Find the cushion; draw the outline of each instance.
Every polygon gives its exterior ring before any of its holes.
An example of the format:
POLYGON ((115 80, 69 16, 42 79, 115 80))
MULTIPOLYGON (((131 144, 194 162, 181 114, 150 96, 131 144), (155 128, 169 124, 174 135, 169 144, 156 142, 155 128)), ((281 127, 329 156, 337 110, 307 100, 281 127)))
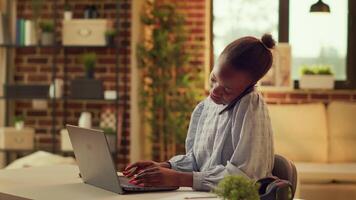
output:
POLYGON ((329 162, 356 162, 356 103, 338 102, 332 102, 328 105, 327 111, 329 135, 329 162))
POLYGON ((338 182, 345 182, 343 183, 349 182, 356 183, 356 163, 295 163, 297 170, 298 174, 298 178, 301 183, 329 183, 337 181, 338 182))
POLYGON ((306 162, 327 162, 327 135, 326 112, 324 104, 320 103, 313 103, 311 104, 294 104, 270 105, 268 106, 274 135, 275 149, 275 153, 280 154, 293 161, 306 162))

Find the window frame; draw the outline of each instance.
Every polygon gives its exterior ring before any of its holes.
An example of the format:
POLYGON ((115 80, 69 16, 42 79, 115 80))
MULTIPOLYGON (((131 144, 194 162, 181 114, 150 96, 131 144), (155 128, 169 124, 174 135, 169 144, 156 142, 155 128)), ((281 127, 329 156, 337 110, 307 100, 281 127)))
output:
MULTIPOLYGON (((346 80, 335 80, 335 89, 356 89, 356 57, 350 56, 356 53, 356 28, 355 24, 356 16, 356 1, 348 0, 348 20, 347 43, 346 68, 346 80)), ((291 9, 289 4, 289 0, 279 0, 279 13, 278 42, 289 42, 289 10, 291 9)), ((213 26, 213 17, 214 19, 213 10, 213 0, 210 0, 211 7, 210 11, 211 19, 210 23, 211 25, 210 34, 211 42, 210 40, 211 50, 211 63, 213 63, 213 26)), ((294 88, 299 90, 299 80, 294 80, 294 88)))

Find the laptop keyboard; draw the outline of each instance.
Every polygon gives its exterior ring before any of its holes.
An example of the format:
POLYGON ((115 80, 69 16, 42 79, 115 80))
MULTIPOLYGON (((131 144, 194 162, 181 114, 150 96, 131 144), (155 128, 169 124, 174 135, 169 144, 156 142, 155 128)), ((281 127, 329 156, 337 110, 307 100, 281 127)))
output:
POLYGON ((118 177, 120 182, 121 187, 122 187, 126 190, 135 191, 139 191, 146 190, 144 189, 146 188, 135 185, 129 183, 129 179, 123 176, 120 176, 118 177))
POLYGON ((123 189, 127 191, 160 191, 175 190, 179 188, 177 187, 143 187, 132 184, 129 183, 129 179, 123 176, 118 176, 120 184, 123 189))

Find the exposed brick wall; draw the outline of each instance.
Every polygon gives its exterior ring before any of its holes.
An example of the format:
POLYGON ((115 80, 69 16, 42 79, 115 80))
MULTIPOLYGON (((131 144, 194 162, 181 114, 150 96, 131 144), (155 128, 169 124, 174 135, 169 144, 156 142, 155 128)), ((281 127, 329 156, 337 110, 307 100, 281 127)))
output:
MULTIPOLYGON (((64 48, 57 49, 49 47, 44 48, 27 47, 25 48, 16 48, 14 61, 15 65, 13 78, 15 83, 31 83, 50 84, 51 80, 52 61, 57 63, 56 70, 58 78, 64 78, 64 64, 66 61, 69 80, 84 76, 84 69, 79 59, 82 53, 87 52, 95 52, 97 55, 97 66, 95 70, 95 78, 103 81, 105 89, 114 89, 116 80, 115 71, 116 61, 116 49, 112 48, 67 48, 67 60, 64 56, 64 48), (55 52, 56 57, 53 56, 55 52)), ((128 95, 124 96, 124 89, 129 95, 130 85, 130 56, 131 0, 120 0, 120 30, 116 42, 120 47, 118 51, 119 55, 119 90, 120 106, 125 108, 126 125, 127 129, 123 131, 123 137, 119 157, 121 167, 128 162, 129 156, 129 125, 130 121, 129 110, 129 102, 130 98, 128 95)), ((27 100, 15 101, 14 108, 14 114, 18 115, 20 114, 25 116, 26 120, 25 124, 36 128, 36 134, 37 144, 40 149, 50 150, 52 114, 53 110, 49 109, 45 110, 37 110, 32 107, 32 103, 27 100)), ((81 111, 90 111, 93 115, 93 125, 98 127, 100 118, 100 113, 103 108, 111 107, 115 104, 101 101, 90 101, 86 102, 70 100, 67 105, 67 112, 64 111, 64 102, 59 100, 56 104, 56 133, 59 139, 59 130, 64 126, 64 115, 67 119, 67 123, 77 124, 81 111)), ((68 1, 72 6, 74 18, 83 18, 84 9, 88 5, 94 4, 98 9, 100 17, 116 20, 116 0, 81 0, 79 1, 68 1)), ((57 2, 57 6, 58 20, 56 25, 57 43, 61 45, 61 32, 64 0, 53 0, 49 1, 45 0, 42 11, 41 19, 52 19, 54 11, 53 5, 55 1, 57 2)), ((21 18, 32 19, 31 1, 25 0, 18 0, 17 11, 17 17, 21 18)), ((51 109, 52 100, 47 100, 48 106, 51 109)), ((59 142, 56 147, 59 149, 59 142)))
POLYGON ((267 103, 272 104, 298 104, 303 103, 322 102, 326 104, 333 101, 356 102, 356 90, 309 90, 311 91, 305 90, 293 90, 289 91, 261 91, 267 103))

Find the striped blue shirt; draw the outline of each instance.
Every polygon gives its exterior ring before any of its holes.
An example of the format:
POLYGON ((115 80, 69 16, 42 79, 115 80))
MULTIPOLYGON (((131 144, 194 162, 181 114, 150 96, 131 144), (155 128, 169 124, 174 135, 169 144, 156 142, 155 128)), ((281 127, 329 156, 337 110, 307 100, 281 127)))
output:
POLYGON ((210 190, 222 179, 227 175, 241 175, 255 180, 271 175, 274 160, 273 135, 267 107, 261 95, 258 92, 254 91, 245 96, 235 104, 235 106, 219 115, 219 112, 225 108, 225 106, 216 104, 208 97, 197 105, 192 114, 186 140, 186 154, 175 156, 169 160, 173 169, 185 172, 193 172, 193 188, 197 190, 210 190))

